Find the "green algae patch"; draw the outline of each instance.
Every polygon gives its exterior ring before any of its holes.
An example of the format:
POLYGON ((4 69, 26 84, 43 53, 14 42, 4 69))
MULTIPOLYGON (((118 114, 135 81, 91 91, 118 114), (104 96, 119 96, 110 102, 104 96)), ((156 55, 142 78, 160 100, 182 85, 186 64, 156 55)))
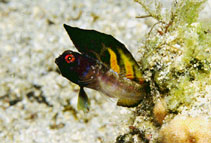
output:
MULTIPOLYGON (((211 40, 210 36, 209 29, 203 28, 203 24, 198 21, 199 13, 203 6, 206 1, 197 0, 189 0, 183 1, 173 2, 170 10, 166 10, 166 13, 162 13, 157 10, 155 14, 155 10, 150 11, 150 8, 144 8, 149 15, 158 21, 152 28, 148 34, 146 40, 144 47, 139 47, 145 49, 145 52, 141 61, 140 62, 143 67, 145 73, 150 76, 152 82, 155 81, 155 88, 157 88, 159 92, 164 94, 164 98, 167 103, 168 109, 174 112, 180 111, 178 106, 189 106, 199 95, 202 96, 206 94, 205 89, 207 86, 211 85, 210 77, 211 53, 211 40)), ((147 7, 142 1, 138 1, 142 6, 147 7)))

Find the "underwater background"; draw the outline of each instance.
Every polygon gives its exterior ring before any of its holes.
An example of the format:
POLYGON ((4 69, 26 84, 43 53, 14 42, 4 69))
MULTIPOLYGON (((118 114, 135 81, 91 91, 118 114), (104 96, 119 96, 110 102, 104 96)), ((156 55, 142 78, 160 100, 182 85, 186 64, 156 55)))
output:
POLYGON ((37 0, 32 1, 26 0, 19 1, 15 0, 0 0, 0 139, 1 143, 37 143, 111 143, 115 142, 119 143, 146 142, 154 143, 159 142, 168 143, 186 142, 211 143, 211 17, 211 0, 181 0, 177 1, 157 0, 151 2, 127 0, 122 1, 110 0, 37 0), (77 99, 79 87, 62 77, 54 61, 59 54, 68 49, 76 50, 63 27, 64 23, 69 25, 87 29, 93 29, 112 35, 126 45, 128 49, 139 63, 145 78, 150 83, 151 91, 150 96, 143 100, 136 108, 127 108, 116 106, 116 101, 90 89, 85 89, 91 101, 91 107, 88 114, 77 110, 77 99))

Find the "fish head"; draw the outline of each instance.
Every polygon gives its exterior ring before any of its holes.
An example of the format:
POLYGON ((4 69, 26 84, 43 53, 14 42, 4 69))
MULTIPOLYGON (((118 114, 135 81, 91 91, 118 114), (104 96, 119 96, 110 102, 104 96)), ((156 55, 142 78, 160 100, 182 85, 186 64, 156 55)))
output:
POLYGON ((98 75, 104 71, 103 66, 95 60, 84 55, 76 52, 70 51, 72 50, 66 50, 68 51, 64 51, 59 57, 55 59, 55 62, 59 68, 60 71, 63 77, 64 76, 66 78, 82 87, 87 87, 95 89, 98 75))
POLYGON ((78 79, 78 77, 77 70, 76 70, 80 63, 80 61, 81 55, 79 53, 71 51, 72 50, 67 50, 63 52, 60 56, 55 59, 55 62, 59 68, 60 71, 63 76, 75 83, 77 83, 78 79))

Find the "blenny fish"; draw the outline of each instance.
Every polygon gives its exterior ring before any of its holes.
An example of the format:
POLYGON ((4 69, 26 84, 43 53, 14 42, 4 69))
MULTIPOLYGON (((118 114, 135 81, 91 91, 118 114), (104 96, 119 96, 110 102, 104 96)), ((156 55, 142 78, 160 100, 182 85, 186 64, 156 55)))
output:
POLYGON ((117 105, 125 107, 132 107, 137 106, 140 102, 147 94, 148 85, 145 81, 139 68, 139 66, 135 60, 132 55, 123 44, 110 35, 106 34, 93 30, 88 30, 70 26, 64 24, 64 27, 73 43, 77 49, 80 53, 69 50, 64 51, 55 61, 58 66, 61 73, 64 77, 76 84, 80 86, 77 108, 86 112, 89 110, 90 103, 87 95, 84 90, 84 87, 93 89, 103 93, 108 96, 114 98, 118 98, 117 105))

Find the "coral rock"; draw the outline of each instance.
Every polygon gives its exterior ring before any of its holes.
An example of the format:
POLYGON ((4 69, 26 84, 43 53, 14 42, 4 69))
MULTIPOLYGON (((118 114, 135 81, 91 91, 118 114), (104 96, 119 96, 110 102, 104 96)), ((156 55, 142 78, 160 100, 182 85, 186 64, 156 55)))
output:
POLYGON ((160 139, 162 143, 211 143, 211 123, 210 119, 209 121, 202 118, 196 118, 180 116, 175 118, 174 118, 170 123, 162 128, 161 127, 160 134, 160 139))

